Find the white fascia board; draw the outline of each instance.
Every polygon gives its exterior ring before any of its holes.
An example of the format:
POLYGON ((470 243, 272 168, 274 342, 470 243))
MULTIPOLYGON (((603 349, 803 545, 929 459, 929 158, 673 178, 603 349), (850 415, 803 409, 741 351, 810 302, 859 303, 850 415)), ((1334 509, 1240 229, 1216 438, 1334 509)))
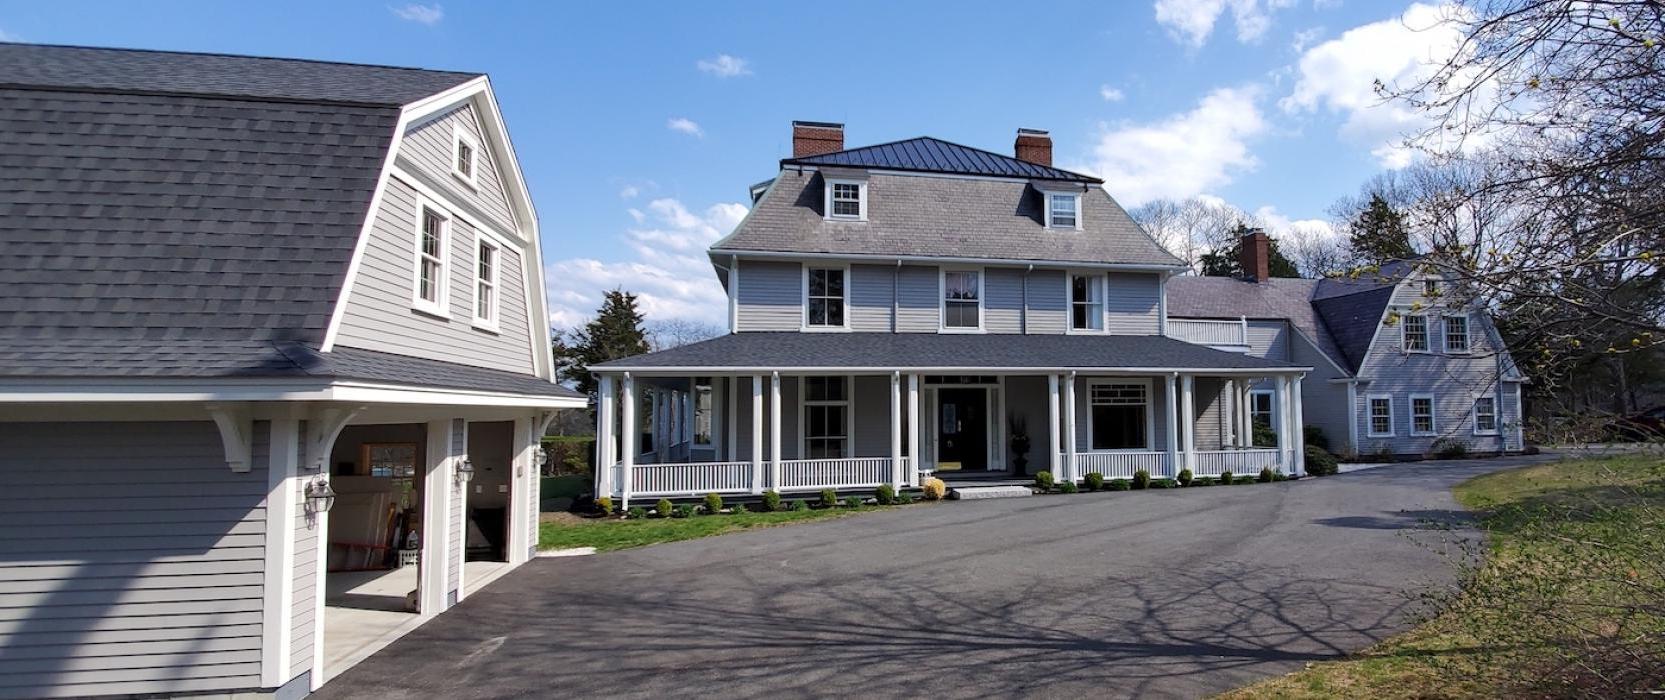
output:
POLYGON ((429 387, 416 387, 357 381, 326 381, 306 380, 294 382, 270 381, 150 381, 114 384, 107 380, 66 380, 54 382, 0 382, 0 404, 30 403, 207 402, 296 401, 332 401, 361 403, 531 407, 538 408, 582 408, 588 404, 584 397, 551 396, 429 387))
POLYGON ((593 374, 656 376, 679 376, 688 374, 747 375, 775 373, 836 376, 851 374, 888 374, 894 372, 941 374, 1020 375, 1074 372, 1082 375, 1107 376, 1141 376, 1176 373, 1203 376, 1257 376, 1302 375, 1313 371, 1312 367, 1249 368, 1117 367, 1072 366, 1068 367, 998 367, 976 366, 905 367, 889 366, 815 367, 688 366, 684 367, 614 367, 592 369, 593 374))
POLYGON ((765 251, 719 249, 714 246, 710 251, 711 255, 737 256, 742 259, 753 258, 784 259, 820 259, 862 262, 881 262, 889 264, 908 262, 980 265, 996 267, 1050 267, 1139 272, 1170 272, 1184 267, 1177 265, 1111 263, 1099 263, 1072 261, 968 257, 835 253, 765 251))

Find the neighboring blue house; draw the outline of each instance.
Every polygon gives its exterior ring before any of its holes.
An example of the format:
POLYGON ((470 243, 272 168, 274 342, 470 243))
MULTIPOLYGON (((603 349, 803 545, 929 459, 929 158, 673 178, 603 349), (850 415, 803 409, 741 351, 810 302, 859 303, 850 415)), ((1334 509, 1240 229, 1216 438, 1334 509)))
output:
POLYGON ((629 498, 916 485, 923 473, 955 478, 1050 471, 1065 481, 1090 473, 1125 479, 1141 469, 1162 477, 1188 467, 1198 475, 1255 473, 1266 467, 1299 474, 1300 384, 1314 362, 1215 349, 1171 338, 1165 287, 1187 268, 1142 231, 1093 177, 1053 168, 1048 134, 1020 129, 1010 157, 926 137, 845 150, 842 124, 795 122, 792 157, 780 161, 778 175, 752 188, 754 207, 734 232, 711 246, 710 259, 728 295, 730 333, 717 339, 593 366, 600 380, 597 493, 629 498), (1284 398, 1273 420, 1283 438, 1275 448, 1254 448, 1248 432, 1226 419, 1251 386, 1267 385, 1284 398))

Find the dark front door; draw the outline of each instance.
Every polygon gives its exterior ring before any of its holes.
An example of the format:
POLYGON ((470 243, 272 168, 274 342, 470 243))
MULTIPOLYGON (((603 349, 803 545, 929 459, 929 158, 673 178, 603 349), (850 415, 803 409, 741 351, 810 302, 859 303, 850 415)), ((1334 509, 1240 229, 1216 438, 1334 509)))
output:
POLYGON ((939 438, 937 465, 939 470, 987 470, 988 439, 987 388, 940 388, 938 392, 938 434, 939 438))

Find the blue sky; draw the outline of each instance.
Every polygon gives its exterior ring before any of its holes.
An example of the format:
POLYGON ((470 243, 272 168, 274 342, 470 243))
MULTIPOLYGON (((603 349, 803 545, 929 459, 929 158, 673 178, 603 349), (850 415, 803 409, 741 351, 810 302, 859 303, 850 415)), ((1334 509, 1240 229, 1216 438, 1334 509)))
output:
POLYGON ((283 56, 489 72, 540 215, 556 325, 576 323, 615 285, 641 293, 648 317, 722 322, 722 296, 701 251, 744 215, 746 186, 770 177, 789 149, 789 123, 793 118, 845 122, 848 146, 926 135, 1008 153, 1018 126, 1051 130, 1057 164, 1103 175, 1111 194, 1130 206, 1153 197, 1211 196, 1260 214, 1281 235, 1326 235, 1325 209, 1373 173, 1409 162, 1395 135, 1421 123, 1401 108, 1377 104, 1370 81, 1411 78, 1449 35, 1428 29, 1439 8, 1408 3, 1314 0, 1168 0, 1027 5, 985 2, 923 3, 476 3, 472 2, 0 2, 0 37, 18 41, 283 56))

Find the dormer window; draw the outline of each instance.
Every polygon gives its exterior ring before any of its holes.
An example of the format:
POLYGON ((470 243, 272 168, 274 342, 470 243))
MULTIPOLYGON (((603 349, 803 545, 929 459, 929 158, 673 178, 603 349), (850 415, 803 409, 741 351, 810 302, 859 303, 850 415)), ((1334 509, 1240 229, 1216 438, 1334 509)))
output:
POLYGON ((453 175, 473 188, 477 182, 478 160, 478 147, 471 136, 467 135, 460 127, 454 130, 453 145, 453 175))
POLYGON ((828 180, 827 218, 846 220, 866 220, 866 183, 857 181, 828 180))
POLYGON ((1425 278, 1423 281, 1423 296, 1431 298, 1440 296, 1441 292, 1440 280, 1436 278, 1425 278))
POLYGON ((1047 210, 1046 214, 1049 228, 1080 229, 1079 209, 1080 195, 1063 193, 1047 193, 1047 210))

